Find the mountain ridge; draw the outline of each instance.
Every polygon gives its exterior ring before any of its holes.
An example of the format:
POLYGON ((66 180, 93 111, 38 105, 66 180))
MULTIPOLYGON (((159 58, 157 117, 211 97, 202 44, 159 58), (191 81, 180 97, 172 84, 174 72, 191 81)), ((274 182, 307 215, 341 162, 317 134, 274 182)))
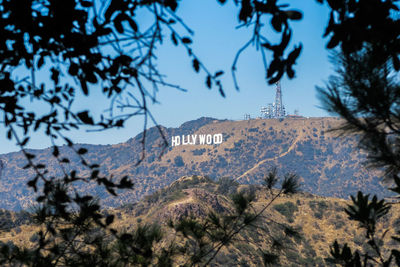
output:
MULTIPOLYGON (((223 133, 223 143, 216 145, 183 145, 166 148, 161 158, 163 140, 155 126, 146 131, 146 158, 137 166, 141 156, 142 148, 141 140, 143 132, 125 142, 113 145, 99 145, 77 144, 76 148, 85 147, 89 150, 85 157, 90 164, 99 163, 101 173, 118 177, 127 175, 132 178, 135 184, 135 189, 127 192, 121 192, 118 198, 111 197, 94 183, 85 185, 81 190, 97 194, 106 206, 118 206, 127 202, 134 202, 151 193, 172 183, 178 177, 190 175, 201 175, 216 179, 227 175, 244 184, 260 183, 264 175, 273 167, 277 167, 281 173, 294 172, 300 175, 304 190, 321 195, 346 198, 360 190, 381 196, 387 196, 387 189, 381 184, 378 171, 364 169, 363 164, 367 155, 357 148, 358 137, 353 135, 341 137, 329 131, 343 122, 336 118, 296 118, 274 119, 258 119, 242 121, 220 120, 207 117, 186 122, 177 128, 160 127, 170 144, 172 136, 218 134, 223 133)), ((0 181, 0 208, 17 210, 28 207, 34 203, 34 196, 25 183, 33 175, 32 171, 21 169, 27 164, 20 151, 0 155, 0 159, 6 162, 0 181)), ((35 151, 35 162, 49 165, 50 175, 59 176, 63 174, 51 154, 51 148, 35 151)), ((66 166, 67 171, 77 170, 80 175, 88 175, 89 171, 80 164, 80 160, 68 146, 60 146, 60 154, 70 159, 71 164, 66 166)))

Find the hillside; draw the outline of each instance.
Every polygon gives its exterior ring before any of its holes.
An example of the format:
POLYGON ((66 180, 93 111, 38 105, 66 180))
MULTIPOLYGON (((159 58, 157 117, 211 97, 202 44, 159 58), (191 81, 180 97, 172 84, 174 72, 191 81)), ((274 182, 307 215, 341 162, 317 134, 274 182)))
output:
MULTIPOLYGON (((132 203, 153 192, 170 184, 178 177, 189 175, 203 175, 214 179, 227 176, 245 184, 258 184, 264 175, 272 166, 276 166, 280 173, 295 172, 301 177, 303 191, 325 196, 345 198, 359 190, 383 196, 389 191, 380 184, 377 171, 369 171, 364 168, 365 155, 356 146, 357 136, 339 137, 330 131, 342 122, 337 118, 267 119, 259 119, 243 121, 221 121, 210 118, 201 118, 184 124, 177 128, 162 128, 170 144, 173 136, 198 135, 196 145, 169 146, 160 159, 162 138, 156 128, 148 129, 146 136, 146 158, 140 165, 136 166, 142 151, 142 133, 124 143, 113 145, 76 145, 89 149, 85 157, 89 163, 97 163, 101 165, 101 172, 119 177, 129 175, 135 183, 135 190, 123 193, 117 198, 110 197, 103 189, 99 189, 95 183, 82 185, 79 189, 98 194, 106 206, 117 206, 126 203, 132 203), (222 134, 223 139, 221 144, 199 145, 200 134, 222 134)), ((31 206, 34 198, 25 182, 34 175, 31 171, 21 169, 27 164, 21 152, 0 155, 0 160, 5 164, 0 181, 0 208, 17 210, 31 206)), ((36 156, 35 161, 48 165, 50 175, 58 176, 62 174, 61 168, 51 155, 51 148, 40 150, 31 150, 36 156)), ((78 158, 68 146, 62 146, 59 152, 72 162, 66 166, 68 171, 76 169, 81 176, 88 173, 80 163, 78 158)))
MULTIPOLYGON (((210 266, 261 266, 261 259, 260 250, 271 251, 273 238, 281 242, 284 247, 280 255, 280 266, 330 266, 325 260, 329 255, 329 246, 337 239, 341 244, 348 243, 351 248, 361 251, 369 248, 364 243, 365 233, 361 231, 356 223, 349 221, 343 209, 350 201, 334 198, 321 197, 307 193, 299 193, 292 195, 285 195, 277 199, 257 222, 257 228, 253 227, 246 228, 235 238, 235 242, 222 250, 210 266), (285 234, 285 225, 297 230, 299 234, 292 237, 285 234), (270 220, 277 221, 275 225, 270 220)), ((111 226, 128 231, 133 229, 139 225, 156 222, 162 224, 165 240, 172 240, 181 245, 179 237, 175 235, 172 229, 167 226, 169 219, 175 220, 190 216, 197 218, 204 218, 211 210, 219 214, 230 213, 232 209, 231 194, 237 192, 253 192, 256 196, 253 206, 255 210, 260 210, 269 202, 271 195, 266 189, 258 185, 240 185, 231 180, 225 179, 215 182, 206 177, 196 176, 186 176, 177 180, 169 186, 162 189, 134 204, 129 204, 117 209, 111 209, 106 212, 115 214, 118 220, 111 226)), ((35 237, 35 227, 31 225, 23 225, 15 229, 6 231, 1 234, 0 242, 6 241, 21 245, 30 246, 35 237)), ((378 236, 382 234, 384 229, 390 229, 383 241, 393 249, 396 244, 389 238, 396 230, 400 230, 400 210, 393 208, 391 212, 377 224, 378 236)))

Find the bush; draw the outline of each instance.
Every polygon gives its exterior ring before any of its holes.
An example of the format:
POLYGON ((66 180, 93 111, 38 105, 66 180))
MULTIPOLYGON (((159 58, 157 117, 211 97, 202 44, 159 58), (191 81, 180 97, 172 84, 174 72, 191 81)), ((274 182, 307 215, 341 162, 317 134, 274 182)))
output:
POLYGON ((196 149, 192 151, 193 155, 196 156, 202 155, 206 150, 207 149, 204 148, 200 149, 196 149))
POLYGON ((297 206, 293 203, 288 201, 289 202, 287 202, 280 204, 274 205, 274 209, 276 210, 287 218, 287 219, 291 224, 294 220, 293 219, 294 212, 298 211, 298 210, 297 206))
POLYGON ((238 189, 239 184, 238 182, 229 177, 221 177, 217 182, 218 186, 219 184, 217 192, 221 194, 228 195, 230 195, 236 193, 237 187, 238 189))
POLYGON ((319 219, 322 219, 324 212, 328 207, 328 206, 325 201, 310 201, 309 204, 310 208, 314 211, 314 216, 319 219))
POLYGON ((176 167, 181 167, 185 165, 182 157, 180 156, 176 156, 174 159, 174 163, 176 167))

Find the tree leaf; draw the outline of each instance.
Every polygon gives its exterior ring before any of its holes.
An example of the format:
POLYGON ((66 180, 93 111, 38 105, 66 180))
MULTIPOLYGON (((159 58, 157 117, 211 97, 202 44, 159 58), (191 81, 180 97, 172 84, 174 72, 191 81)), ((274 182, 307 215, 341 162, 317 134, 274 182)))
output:
POLYGON ((187 44, 191 44, 192 42, 192 40, 188 37, 183 37, 182 39, 182 43, 187 44))
POLYGON ((171 39, 174 45, 177 46, 178 44, 178 40, 177 42, 176 36, 174 32, 172 32, 171 35, 171 39))
POLYGON ((89 112, 88 111, 84 111, 77 114, 77 115, 82 122, 86 124, 92 125, 94 124, 93 119, 89 116, 89 112))
POLYGON ((53 152, 52 153, 54 157, 58 157, 59 155, 59 150, 57 146, 54 146, 53 148, 53 152))
POLYGON ((211 77, 209 74, 206 79, 206 85, 210 90, 212 85, 211 82, 211 77))
POLYGON ((194 59, 193 59, 192 63, 193 67, 196 72, 199 72, 200 68, 200 64, 198 60, 196 58, 194 59))
POLYGON ((214 75, 215 79, 216 78, 224 74, 224 71, 217 71, 214 75))
POLYGON ((89 151, 85 148, 80 148, 77 153, 81 155, 85 154, 89 151))

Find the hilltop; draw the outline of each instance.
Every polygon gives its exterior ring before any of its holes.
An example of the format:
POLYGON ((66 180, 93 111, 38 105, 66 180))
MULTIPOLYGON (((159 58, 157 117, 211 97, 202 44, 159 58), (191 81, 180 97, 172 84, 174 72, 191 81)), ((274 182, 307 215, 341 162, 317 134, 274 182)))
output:
MULTIPOLYGON (((215 134, 221 133, 223 137, 222 144, 205 144, 169 146, 160 158, 162 139, 156 127, 146 131, 146 159, 137 166, 142 150, 142 133, 126 142, 114 145, 76 145, 89 149, 85 157, 89 163, 99 163, 103 174, 113 174, 115 178, 127 175, 133 179, 135 186, 134 191, 124 192, 117 198, 110 196, 95 184, 82 184, 78 190, 83 190, 97 194, 106 206, 118 206, 125 203, 133 203, 163 187, 168 186, 179 177, 195 175, 206 176, 214 180, 227 175, 242 184, 258 184, 272 166, 277 166, 279 173, 296 172, 301 178, 303 191, 323 196, 346 198, 360 190, 383 197, 389 191, 380 183, 378 171, 368 171, 364 165, 366 155, 357 148, 357 135, 338 137, 336 133, 330 131, 342 123, 338 118, 306 118, 260 119, 240 121, 218 120, 211 118, 202 118, 182 124, 179 128, 161 128, 170 144, 173 136, 215 134)), ((25 182, 34 174, 29 170, 22 170, 27 163, 21 152, 0 155, 5 166, 0 181, 0 190, 1 208, 17 210, 29 207, 34 202, 34 197, 25 182)), ((56 176, 62 175, 61 168, 51 155, 51 148, 40 150, 33 150, 36 162, 46 164, 49 168, 50 174, 56 176)), ((62 146, 59 153, 71 161, 66 171, 77 170, 80 176, 90 173, 80 163, 79 159, 68 146, 62 146)))

